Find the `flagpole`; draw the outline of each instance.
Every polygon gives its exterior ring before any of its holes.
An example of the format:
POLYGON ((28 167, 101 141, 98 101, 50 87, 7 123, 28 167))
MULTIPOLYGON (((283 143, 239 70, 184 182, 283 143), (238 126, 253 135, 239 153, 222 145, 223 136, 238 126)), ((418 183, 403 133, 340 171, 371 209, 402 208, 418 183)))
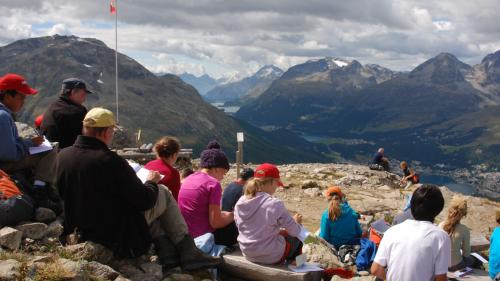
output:
POLYGON ((116 117, 118 125, 119 123, 119 109, 118 90, 118 43, 117 22, 117 16, 118 12, 117 5, 118 0, 114 1, 115 7, 115 85, 116 105, 116 117))

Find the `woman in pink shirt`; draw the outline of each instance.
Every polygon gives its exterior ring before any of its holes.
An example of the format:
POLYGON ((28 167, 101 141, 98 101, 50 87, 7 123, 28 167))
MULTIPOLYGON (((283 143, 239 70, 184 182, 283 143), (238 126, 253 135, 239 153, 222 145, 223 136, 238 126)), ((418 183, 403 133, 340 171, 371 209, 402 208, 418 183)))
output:
POLYGON ((221 202, 222 190, 220 182, 223 178, 229 169, 229 161, 217 142, 212 141, 200 155, 201 161, 201 170, 194 173, 189 176, 183 181, 179 194, 178 203, 179 207, 188 227, 190 235, 194 238, 198 237, 207 233, 212 233, 216 229, 224 227, 233 222, 233 212, 221 211, 221 202))
POLYGON ((178 171, 173 167, 176 161, 181 147, 178 139, 174 137, 166 136, 156 142, 154 149, 157 155, 157 159, 149 162, 144 166, 147 170, 157 171, 164 176, 160 181, 159 184, 162 184, 168 187, 176 201, 178 200, 178 196, 180 188, 180 175, 178 171))

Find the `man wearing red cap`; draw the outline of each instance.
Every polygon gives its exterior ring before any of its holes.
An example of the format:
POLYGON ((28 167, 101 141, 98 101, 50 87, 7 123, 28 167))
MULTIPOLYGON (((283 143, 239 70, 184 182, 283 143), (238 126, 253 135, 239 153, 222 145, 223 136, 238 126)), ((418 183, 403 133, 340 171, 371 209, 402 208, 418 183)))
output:
POLYGON ((44 140, 42 136, 37 136, 29 139, 21 138, 18 133, 14 118, 14 114, 20 111, 27 95, 35 95, 38 91, 30 87, 22 76, 15 74, 7 74, 0 78, 0 168, 9 174, 13 174, 21 171, 34 169, 34 174, 35 184, 41 186, 45 186, 53 182, 55 177, 55 151, 48 152, 30 155, 28 148, 42 144, 44 140))

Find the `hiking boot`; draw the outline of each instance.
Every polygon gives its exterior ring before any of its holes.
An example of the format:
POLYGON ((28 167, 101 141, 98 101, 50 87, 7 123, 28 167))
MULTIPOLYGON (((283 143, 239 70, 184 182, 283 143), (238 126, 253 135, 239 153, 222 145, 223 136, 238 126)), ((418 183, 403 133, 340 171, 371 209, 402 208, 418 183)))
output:
POLYGON ((203 268, 214 268, 220 265, 223 260, 219 257, 213 257, 204 253, 196 247, 193 239, 187 234, 179 243, 175 245, 177 251, 180 256, 180 262, 182 270, 193 270, 203 268))
POLYGON ((167 270, 176 267, 180 265, 179 256, 177 253, 177 250, 174 244, 170 241, 166 235, 163 235, 152 239, 153 241, 154 247, 160 263, 162 264, 163 268, 167 270))

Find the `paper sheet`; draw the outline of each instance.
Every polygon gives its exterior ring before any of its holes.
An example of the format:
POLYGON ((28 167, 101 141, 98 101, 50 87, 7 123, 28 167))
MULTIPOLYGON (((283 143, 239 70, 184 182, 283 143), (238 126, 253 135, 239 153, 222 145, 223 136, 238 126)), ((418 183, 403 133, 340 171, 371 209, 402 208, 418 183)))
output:
POLYGON ((454 272, 455 277, 460 278, 458 277, 462 277, 472 272, 473 270, 471 268, 467 267, 461 270, 457 271, 454 272))
POLYGON ((469 255, 473 256, 479 260, 484 264, 484 263, 488 263, 488 261, 482 257, 482 256, 477 253, 474 252, 469 255))
POLYGON ((32 147, 29 148, 29 152, 31 156, 32 155, 52 150, 53 148, 50 142, 44 137, 44 141, 41 145, 32 147))
MULTIPOLYGON (((144 183, 146 182, 148 174, 149 174, 150 170, 147 169, 142 167, 136 173, 137 177, 144 183)), ((161 175, 161 179, 163 179, 164 175, 161 175)))
POLYGON ((301 230, 298 236, 297 237, 301 242, 305 242, 304 241, 308 235, 309 236, 311 234, 306 228, 302 227, 301 226, 301 230))
POLYGON ((320 271, 324 270, 317 264, 313 263, 306 263, 299 267, 297 267, 295 266, 290 264, 289 266, 288 264, 288 268, 294 272, 301 273, 309 272, 314 271, 320 271))

